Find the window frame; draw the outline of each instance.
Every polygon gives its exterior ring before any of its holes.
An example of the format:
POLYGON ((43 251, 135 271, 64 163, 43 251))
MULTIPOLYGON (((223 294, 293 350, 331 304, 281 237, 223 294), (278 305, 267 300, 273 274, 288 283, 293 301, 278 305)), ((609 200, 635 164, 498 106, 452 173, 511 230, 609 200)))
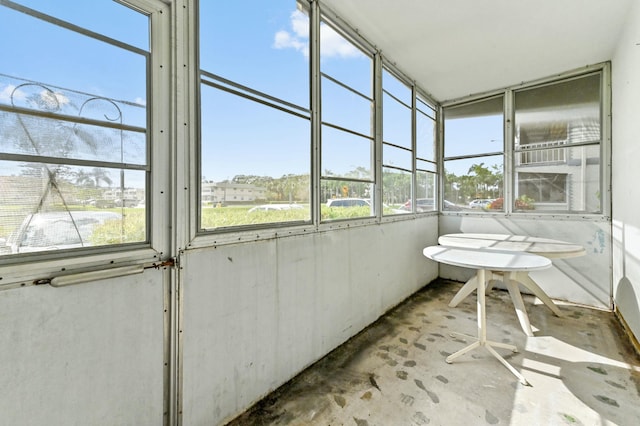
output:
POLYGON ((311 72, 318 77, 317 105, 318 109, 318 138, 315 142, 318 146, 318 166, 317 174, 318 180, 317 186, 319 192, 317 196, 318 202, 318 226, 331 226, 336 223, 345 222, 370 223, 376 220, 381 210, 381 203, 378 202, 377 179, 378 174, 376 170, 377 154, 376 119, 377 115, 376 78, 376 62, 378 53, 361 37, 347 30, 348 27, 341 26, 338 20, 331 18, 330 13, 326 13, 323 7, 318 16, 317 37, 317 54, 322 55, 322 46, 320 34, 322 24, 326 25, 351 44, 370 60, 370 92, 369 96, 350 86, 335 76, 324 73, 319 59, 317 73, 315 69, 311 72), (323 131, 325 127, 370 141, 370 166, 370 178, 365 178, 345 176, 328 176, 324 174, 323 152, 322 147, 323 131), (369 135, 364 134, 336 123, 327 122, 323 117, 322 100, 322 86, 323 78, 356 95, 371 102, 369 125, 371 130, 369 135), (351 218, 329 219, 322 220, 320 210, 329 200, 323 201, 322 187, 324 181, 346 182, 356 185, 369 185, 371 189, 369 198, 370 210, 370 215, 351 218))
MULTIPOLYGON (((505 123, 509 114, 508 103, 508 97, 505 93, 501 91, 474 98, 470 100, 448 104, 442 106, 441 124, 442 128, 443 140, 441 146, 442 157, 441 180, 442 207, 441 211, 448 213, 458 213, 457 211, 444 209, 446 177, 446 170, 445 166, 447 161, 472 160, 502 156, 502 186, 503 198, 508 198, 507 193, 507 182, 508 158, 510 158, 506 150, 508 137, 505 128, 505 123), (446 142, 446 108, 453 107, 462 107, 488 101, 491 101, 502 98, 502 147, 501 151, 490 151, 478 152, 471 154, 460 154, 449 156, 445 156, 446 142)), ((507 212, 504 206, 499 210, 489 210, 479 209, 478 211, 464 210, 464 213, 476 215, 487 213, 492 214, 501 214, 507 212)))
MULTIPOLYGON (((611 62, 603 62, 551 76, 492 91, 471 96, 442 102, 439 107, 442 112, 449 107, 467 104, 500 95, 504 96, 504 166, 503 170, 504 188, 504 211, 484 211, 480 213, 466 211, 462 212, 443 210, 444 214, 451 215, 476 215, 480 214, 493 215, 512 215, 522 217, 542 217, 562 220, 567 218, 606 219, 611 215, 610 182, 611 135, 611 62), (600 186, 600 212, 592 212, 557 210, 539 211, 535 210, 515 209, 516 179, 516 158, 522 151, 515 151, 515 109, 514 100, 516 91, 532 89, 542 86, 557 84, 598 73, 600 74, 600 115, 601 137, 599 144, 592 143, 569 145, 567 147, 589 146, 598 145, 600 156, 599 182, 600 186)), ((444 127, 444 118, 439 122, 443 136, 440 145, 441 152, 439 161, 443 163, 443 172, 445 163, 444 149, 446 138, 444 127)), ((444 175, 441 181, 441 193, 444 194, 444 175)))
MULTIPOLYGON (((236 235, 246 234, 255 236, 256 232, 266 232, 273 236, 279 229, 291 227, 306 228, 313 225, 314 212, 313 155, 311 140, 313 121, 313 112, 311 94, 308 106, 301 106, 216 74, 211 70, 205 70, 200 68, 200 14, 199 1, 196 5, 188 23, 193 29, 196 40, 191 49, 193 70, 192 77, 195 85, 192 98, 197 100, 197 109, 189 116, 195 130, 188 135, 195 142, 192 148, 194 155, 190 156, 195 172, 191 177, 192 187, 197 189, 195 195, 190 198, 190 203, 193 207, 194 214, 190 215, 189 238, 188 247, 210 246, 221 241, 237 240, 236 235), (309 155, 309 181, 308 185, 309 203, 309 219, 241 224, 208 228, 203 228, 202 213, 203 192, 202 171, 203 160, 202 131, 202 90, 203 86, 222 92, 226 95, 235 96, 244 101, 252 102, 263 107, 309 121, 309 143, 307 148, 309 155)), ((311 39, 313 15, 317 13, 312 5, 302 4, 307 0, 299 0, 295 2, 308 14, 309 26, 309 45, 310 57, 314 52, 311 39)))
MULTIPOLYGON (((188 156, 197 171, 190 173, 190 183, 199 189, 188 195, 190 208, 185 248, 201 248, 241 242, 256 241, 284 236, 304 235, 313 232, 321 232, 389 222, 414 219, 414 214, 382 215, 382 124, 381 116, 382 82, 382 66, 401 78, 404 84, 412 88, 412 104, 417 96, 434 110, 435 128, 434 151, 436 156, 428 172, 437 176, 434 191, 439 202, 440 182, 438 171, 438 159, 440 135, 439 128, 439 104, 424 90, 403 74, 391 60, 385 59, 379 49, 370 43, 326 5, 315 1, 301 0, 299 4, 309 14, 310 40, 309 44, 311 132, 310 144, 311 156, 311 221, 307 223, 291 222, 276 222, 257 225, 245 225, 201 231, 199 223, 200 194, 199 181, 200 172, 199 119, 199 113, 191 111, 193 122, 197 124, 189 133, 191 140, 188 156), (322 125, 320 91, 321 70, 320 65, 320 23, 328 25, 373 60, 372 72, 373 118, 372 124, 373 152, 372 161, 373 179, 365 181, 373 187, 372 205, 376 212, 371 216, 322 221, 320 211, 322 203, 321 189, 322 173, 320 154, 321 150, 321 129, 322 125)), ((193 57, 185 59, 194 69, 191 74, 193 95, 199 105, 199 82, 198 47, 191 46, 193 57)), ((412 107, 412 187, 415 188, 416 173, 415 138, 415 106, 412 107)), ((197 28, 199 20, 197 9, 191 14, 188 24, 197 28)), ((437 215, 438 209, 424 213, 437 215)), ((359 178, 355 183, 364 183, 359 178)), ((346 180, 342 176, 335 180, 346 180)), ((412 188, 412 199, 416 196, 412 188)), ((197 45, 196 39, 192 45, 197 45)))
MULTIPOLYGON (((146 267, 167 261, 171 237, 167 225, 170 219, 167 214, 170 195, 169 183, 171 179, 168 173, 154 173, 153 170, 169 170, 169 141, 171 126, 162 123, 170 123, 172 114, 171 106, 171 65, 170 40, 171 34, 170 7, 159 0, 122 0, 123 5, 147 16, 150 30, 146 78, 147 82, 146 141, 145 192, 146 242, 117 244, 57 251, 45 251, 13 255, 5 258, 0 257, 0 276, 2 289, 49 283, 55 277, 82 272, 102 271, 107 276, 109 270, 116 271, 119 267, 135 265, 146 267)), ((40 17, 43 13, 35 11, 32 16, 40 17)), ((58 18, 52 17, 52 22, 61 22, 58 18)))
MULTIPOLYGON (((437 210, 437 205, 434 199, 433 210, 425 211, 418 209, 417 202, 416 187, 417 183, 416 154, 416 92, 415 85, 412 83, 397 70, 392 68, 391 64, 387 64, 383 56, 382 71, 382 85, 381 89, 382 95, 380 102, 382 105, 382 133, 381 140, 382 150, 381 161, 382 165, 381 180, 380 184, 383 200, 385 196, 384 177, 386 170, 392 170, 396 172, 409 174, 409 200, 411 203, 411 210, 406 213, 402 213, 395 211, 386 215, 382 210, 382 216, 389 216, 400 215, 410 213, 425 213, 437 210), (385 135, 384 127, 385 103, 385 98, 396 102, 395 107, 406 107, 409 114, 409 135, 408 146, 403 145, 393 138, 390 141, 385 135), (399 153, 404 152, 409 154, 410 158, 410 163, 408 168, 398 165, 388 164, 384 154, 385 146, 399 153), (409 105, 403 99, 399 99, 390 89, 385 88, 384 81, 385 72, 389 77, 395 79, 395 84, 401 84, 408 90, 409 100, 409 105)), ((403 206, 407 201, 399 201, 403 206)))

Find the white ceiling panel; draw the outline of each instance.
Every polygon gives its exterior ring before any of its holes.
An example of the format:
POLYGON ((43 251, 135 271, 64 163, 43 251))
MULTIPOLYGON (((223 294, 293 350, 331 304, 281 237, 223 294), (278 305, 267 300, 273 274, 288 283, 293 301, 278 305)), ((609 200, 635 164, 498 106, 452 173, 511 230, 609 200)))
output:
POLYGON ((438 100, 443 101, 501 88, 610 60, 625 22, 626 14, 633 0, 320 0, 327 6, 382 51, 383 55, 438 100))

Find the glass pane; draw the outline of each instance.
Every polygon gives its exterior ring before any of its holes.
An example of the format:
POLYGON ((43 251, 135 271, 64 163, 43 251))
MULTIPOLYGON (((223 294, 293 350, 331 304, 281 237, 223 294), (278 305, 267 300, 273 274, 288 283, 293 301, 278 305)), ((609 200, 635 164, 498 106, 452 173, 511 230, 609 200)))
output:
POLYGON ((411 107, 412 103, 412 92, 410 88, 388 71, 385 69, 383 69, 382 78, 382 83, 383 89, 408 107, 411 107))
MULTIPOLYGON (((436 193, 437 174, 433 173, 418 171, 416 175, 416 213, 428 212, 437 210, 436 193)), ((413 204, 409 196, 404 203, 398 204, 391 204, 394 214, 410 213, 413 212, 413 204)), ((399 176, 389 176, 385 182, 390 181, 397 180, 404 182, 403 190, 407 191, 406 180, 410 180, 410 176, 404 176, 401 180, 399 176)), ((393 174, 395 171, 388 170, 393 174)))
POLYGON ((517 154, 518 158, 531 159, 531 154, 535 154, 536 158, 560 158, 562 161, 527 163, 520 162, 516 167, 515 186, 517 191, 514 206, 514 210, 558 211, 596 213, 601 212, 600 175, 600 148, 598 144, 591 146, 567 147, 557 149, 529 152, 517 154), (556 152, 561 149, 561 153, 556 152))
MULTIPOLYGON (((417 205, 420 210, 420 204, 424 204, 426 203, 421 203, 421 199, 436 199, 436 184, 438 175, 434 173, 424 172, 417 172, 416 175, 416 196, 418 199, 418 203, 417 205)), ((426 209, 422 207, 423 210, 434 210, 437 208, 436 203, 433 203, 433 209, 426 209)))
POLYGON ((412 156, 410 150, 400 148, 384 144, 383 145, 383 165, 388 166, 392 166, 403 169, 410 172, 413 169, 412 164, 412 156))
MULTIPOLYGON (((148 33, 148 17, 113 0, 99 0, 70 2, 66 1, 30 0, 20 0, 16 2, 27 7, 90 30, 124 42, 144 50, 149 50, 148 33), (117 25, 112 24, 117 21, 117 25)), ((0 35, 4 29, 9 32, 12 23, 3 19, 3 28, 0 28, 0 35)), ((3 36, 1 39, 7 40, 3 36)))
POLYGON ((444 149, 445 158, 449 157, 498 152, 504 152, 503 135, 504 120, 503 115, 503 97, 496 97, 488 100, 450 107, 444 109, 444 130, 445 134, 444 149))
POLYGON ((514 202, 514 210, 556 211, 601 213, 600 158, 601 124, 600 100, 601 74, 594 74, 546 86, 517 92, 515 96, 516 111, 515 115, 516 131, 514 160, 517 198, 514 202), (592 144, 573 148, 571 144, 592 144))
POLYGON ((416 160, 416 169, 422 171, 428 171, 433 173, 437 173, 437 164, 434 162, 429 162, 421 160, 416 160))
POLYGON ((411 109, 402 104, 384 92, 383 97, 383 141, 411 149, 411 138, 412 128, 411 109))
POLYGON ((321 216, 321 221, 326 221, 370 217, 375 215, 373 199, 373 184, 361 182, 357 182, 345 180, 337 180, 321 179, 321 204, 320 208, 321 216))
POLYGON ((372 121, 373 103, 369 100, 343 87, 328 79, 323 77, 322 80, 322 121, 326 123, 330 123, 364 135, 372 135, 372 121))
POLYGON ((458 206, 463 206, 465 210, 477 211, 488 210, 500 211, 504 209, 502 200, 504 184, 503 167, 503 155, 499 156, 491 156, 445 161, 444 199, 449 201, 458 206))
POLYGON ((352 177, 365 180, 373 180, 371 164, 372 149, 373 141, 370 139, 362 137, 324 125, 322 128, 322 176, 331 176, 352 177))
POLYGON ((421 112, 427 116, 435 120, 436 118, 436 112, 435 107, 430 104, 430 103, 423 100, 419 97, 416 97, 416 105, 417 111, 421 112))
POLYGON ((145 172, 104 168, 97 168, 52 164, 0 161, 0 181, 2 185, 2 203, 0 207, 0 236, 6 243, 0 247, 0 254, 5 255, 37 251, 56 250, 146 241, 145 172))
POLYGON ((599 143, 601 139, 600 118, 600 74, 596 74, 585 77, 538 88, 517 92, 515 96, 516 149, 533 149, 575 143, 599 143))
POLYGON ((201 228, 205 229, 254 224, 310 219, 310 147, 310 120, 203 85, 201 89, 201 112, 202 116, 201 145, 201 201, 201 228))
POLYGON ((418 111, 416 115, 416 157, 426 160, 435 161, 436 159, 436 133, 437 129, 435 120, 428 116, 418 111))
POLYGON ((202 69, 240 84, 305 108, 309 108, 309 20, 304 8, 298 8, 296 0, 250 0, 242 1, 212 0, 199 2, 200 23, 200 65, 202 69))
POLYGON ((59 120, 0 111, 0 152, 15 154, 39 155, 52 157, 123 163, 141 165, 146 164, 146 135, 143 129, 137 132, 59 120))
POLYGON ((321 68, 322 72, 337 80, 356 91, 371 99, 372 97, 372 61, 371 57, 365 54, 352 43, 343 37, 327 24, 322 22, 320 28, 320 40, 321 68))
POLYGON ((62 250, 115 244, 148 242, 145 194, 148 180, 147 101, 148 53, 96 39, 84 33, 95 32, 144 50, 149 50, 149 16, 110 1, 101 1, 84 4, 24 0, 22 4, 83 28, 65 28, 0 5, 0 38, 12 41, 3 44, 3 56, 6 60, 0 64, 0 103, 4 110, 0 114, 0 152, 6 160, 0 162, 0 253, 4 255, 51 250, 62 250))
POLYGON ((383 167, 383 202, 393 210, 384 210, 382 214, 394 214, 411 212, 411 198, 412 174, 409 172, 383 167))
MULTIPOLYGON (((146 57, 29 16, 0 6, 0 40, 12 40, 2 44, 3 59, 0 74, 5 78, 9 75, 36 83, 16 91, 17 82, 0 81, 0 104, 20 101, 28 103, 40 102, 39 108, 57 108, 55 112, 64 113, 71 108, 77 114, 83 101, 94 96, 111 100, 121 100, 144 107, 146 103, 146 57), (78 104, 80 92, 84 92, 84 99, 78 104), (41 99, 33 98, 39 94, 41 99)), ((146 115, 137 113, 133 114, 123 114, 123 123, 146 126, 146 115)), ((148 25, 144 25, 142 43, 148 44, 148 25)), ((44 2, 61 9, 60 2, 44 2)), ((109 112, 109 117, 114 118, 114 112, 109 112)), ((120 7, 124 11, 130 12, 128 8, 120 7)), ((148 19, 144 18, 143 24, 148 24, 148 19)), ((115 22, 104 20, 105 24, 115 22)))

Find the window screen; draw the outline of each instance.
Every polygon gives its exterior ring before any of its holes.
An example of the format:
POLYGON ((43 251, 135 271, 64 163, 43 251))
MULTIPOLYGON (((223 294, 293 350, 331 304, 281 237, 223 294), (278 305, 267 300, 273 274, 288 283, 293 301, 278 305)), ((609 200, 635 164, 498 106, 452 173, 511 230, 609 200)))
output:
POLYGON ((146 195, 148 178, 147 86, 149 63, 149 17, 112 1, 96 1, 89 7, 76 3, 71 7, 64 2, 49 2, 38 11, 11 3, 0 5, 0 37, 4 58, 0 65, 0 255, 8 255, 39 251, 51 251, 147 241, 146 195), (119 22, 119 29, 106 30, 104 22, 119 22))

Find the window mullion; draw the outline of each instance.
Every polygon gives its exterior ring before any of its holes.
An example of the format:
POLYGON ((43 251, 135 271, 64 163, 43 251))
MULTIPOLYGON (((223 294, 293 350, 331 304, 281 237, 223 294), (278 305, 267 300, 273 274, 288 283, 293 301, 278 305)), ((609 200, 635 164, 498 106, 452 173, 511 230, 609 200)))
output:
POLYGON ((382 126, 383 118, 383 109, 382 100, 383 96, 382 85, 382 57, 380 51, 374 55, 373 70, 374 115, 374 140, 373 153, 372 157, 374 162, 372 166, 374 169, 375 187, 375 196, 376 216, 379 220, 382 216, 383 193, 382 154, 382 140, 383 130, 382 126))
POLYGON ((515 157, 514 151, 515 147, 514 128, 513 124, 515 119, 514 102, 513 90, 506 90, 504 98, 504 146, 503 199, 503 207, 506 214, 512 213, 514 208, 515 192, 514 188, 515 182, 515 167, 514 163, 515 157))

